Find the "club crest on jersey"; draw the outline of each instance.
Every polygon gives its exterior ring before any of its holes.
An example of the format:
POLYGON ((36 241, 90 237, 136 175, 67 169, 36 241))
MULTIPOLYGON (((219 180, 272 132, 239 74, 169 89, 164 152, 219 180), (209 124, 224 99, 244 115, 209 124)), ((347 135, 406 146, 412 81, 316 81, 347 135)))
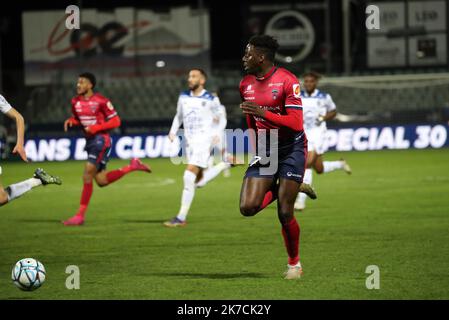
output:
POLYGON ((293 91, 294 97, 299 98, 300 98, 300 85, 298 84, 293 84, 293 91))
POLYGON ((279 92, 277 89, 273 89, 272 92, 273 101, 274 100, 276 100, 279 92))

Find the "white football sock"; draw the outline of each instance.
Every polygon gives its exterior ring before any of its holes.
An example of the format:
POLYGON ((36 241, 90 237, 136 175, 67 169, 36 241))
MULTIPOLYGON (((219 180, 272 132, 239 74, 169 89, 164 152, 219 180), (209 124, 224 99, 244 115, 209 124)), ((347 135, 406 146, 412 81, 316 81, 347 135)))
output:
POLYGON ((8 201, 11 201, 19 197, 33 188, 41 185, 42 183, 40 179, 35 178, 31 178, 24 181, 14 184, 11 185, 6 188, 8 195, 8 201))
POLYGON ((182 195, 181 203, 181 207, 179 212, 177 216, 177 218, 183 221, 185 221, 192 202, 194 197, 195 191, 195 185, 196 175, 192 172, 188 170, 186 170, 183 177, 184 183, 184 187, 182 195))
MULTIPOLYGON (((307 184, 312 185, 313 176, 312 175, 312 169, 308 168, 305 171, 303 181, 303 183, 307 184)), ((305 203, 307 196, 305 193, 299 192, 296 201, 298 203, 304 204, 305 207, 305 203)))
POLYGON ((324 169, 324 173, 326 173, 337 170, 343 169, 343 161, 324 161, 323 164, 324 169))
POLYGON ((202 187, 204 186, 210 181, 219 175, 225 169, 230 167, 230 164, 225 162, 220 162, 220 163, 208 169, 203 172, 203 178, 195 185, 198 187, 202 187))

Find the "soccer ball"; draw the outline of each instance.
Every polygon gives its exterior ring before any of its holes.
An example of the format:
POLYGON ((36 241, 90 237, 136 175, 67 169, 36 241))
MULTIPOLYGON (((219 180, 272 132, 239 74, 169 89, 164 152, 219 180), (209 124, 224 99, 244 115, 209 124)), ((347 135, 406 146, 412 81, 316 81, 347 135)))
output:
POLYGON ((44 265, 40 262, 32 258, 26 258, 17 262, 13 268, 11 277, 14 284, 20 289, 26 291, 32 291, 39 288, 45 281, 46 273, 44 265))

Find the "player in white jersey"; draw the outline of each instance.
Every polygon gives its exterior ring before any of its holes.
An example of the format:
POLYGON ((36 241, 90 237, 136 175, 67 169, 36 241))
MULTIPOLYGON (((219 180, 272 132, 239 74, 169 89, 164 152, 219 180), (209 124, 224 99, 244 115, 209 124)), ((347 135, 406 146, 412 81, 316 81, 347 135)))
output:
POLYGON ((173 142, 182 123, 184 127, 185 149, 188 164, 183 177, 184 187, 181 202, 181 207, 176 217, 171 220, 163 224, 168 227, 186 226, 186 218, 193 200, 196 186, 195 184, 202 181, 203 175, 207 174, 208 162, 212 148, 212 142, 217 138, 212 129, 214 120, 219 116, 221 105, 219 99, 204 89, 206 81, 206 75, 204 71, 200 69, 193 69, 189 71, 188 80, 189 90, 182 92, 179 97, 177 107, 177 112, 174 118, 169 134, 169 139, 173 142))
MULTIPOLYGON (((213 120, 211 133, 213 137, 212 142, 212 148, 213 152, 209 159, 208 163, 209 167, 205 170, 202 179, 195 185, 198 187, 204 187, 208 182, 212 180, 222 171, 225 177, 230 177, 230 172, 231 162, 230 164, 231 156, 227 153, 226 144, 226 133, 225 131, 227 123, 226 111, 225 106, 220 103, 217 116, 213 120), (214 166, 214 163, 216 159, 215 155, 215 151, 217 151, 220 160, 218 164, 214 166)), ((213 93, 215 97, 218 94, 213 93)))
MULTIPOLYGON (((33 188, 42 185, 55 183, 56 184, 61 184, 59 177, 53 177, 40 168, 35 171, 33 178, 14 184, 13 184, 5 188, 4 189, 0 179, 0 207, 19 197, 33 188)), ((25 128, 24 120, 21 114, 10 105, 2 95, 0 95, 0 111, 7 116, 16 122, 17 132, 17 141, 12 153, 20 156, 23 161, 28 162, 24 146, 24 126, 25 128)), ((2 173, 2 169, 0 165, 0 176, 2 173)))
MULTIPOLYGON (((323 155, 327 150, 327 146, 325 137, 327 128, 326 121, 331 120, 335 117, 337 113, 336 106, 329 94, 321 91, 316 87, 321 76, 315 72, 309 72, 303 75, 304 80, 303 84, 305 90, 301 91, 301 96, 303 111, 303 122, 308 142, 308 151, 307 168, 304 174, 304 183, 312 185, 312 168, 319 174, 330 172, 336 170, 343 170, 349 174, 351 173, 351 169, 345 160, 333 161, 323 161, 323 155)), ((305 208, 306 195, 299 192, 295 204, 295 209, 302 210, 305 208)))

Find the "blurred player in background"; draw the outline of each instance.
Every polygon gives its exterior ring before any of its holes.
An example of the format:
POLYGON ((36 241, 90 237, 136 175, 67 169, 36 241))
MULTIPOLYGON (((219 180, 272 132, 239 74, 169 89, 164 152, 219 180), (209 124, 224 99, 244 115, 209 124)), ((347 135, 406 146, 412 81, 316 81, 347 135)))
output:
MULTIPOLYGON (((24 181, 9 186, 4 189, 0 179, 0 207, 19 197, 33 188, 41 185, 54 184, 61 185, 61 180, 57 177, 49 175, 43 169, 37 168, 33 177, 24 181)), ((24 133, 25 127, 24 120, 21 114, 10 105, 2 95, 0 95, 0 111, 16 122, 17 132, 17 141, 12 153, 20 156, 23 161, 28 162, 24 147, 24 133)), ((2 173, 2 169, 0 165, 0 177, 2 173)))
POLYGON ((317 198, 310 186, 302 184, 307 155, 307 140, 303 130, 303 117, 299 82, 295 75, 283 68, 279 68, 274 65, 275 54, 279 46, 278 42, 272 37, 267 35, 253 36, 247 45, 243 59, 244 70, 248 73, 242 80, 240 84, 240 93, 243 101, 240 106, 247 119, 249 128, 256 130, 257 140, 257 154, 251 162, 246 172, 241 189, 240 204, 240 210, 243 216, 253 216, 263 209, 270 203, 277 199, 278 218, 282 226, 282 233, 288 255, 288 268, 285 274, 285 279, 299 279, 302 273, 299 252, 300 227, 294 216, 294 203, 298 192, 306 192, 313 198, 317 198), (260 137, 264 132, 277 135, 277 141, 269 141, 270 149, 277 142, 277 159, 267 150, 267 146, 260 142, 260 137), (263 170, 265 161, 262 161, 265 155, 269 155, 270 167, 272 162, 276 164, 275 172, 271 174, 263 170))
POLYGON ((93 92, 96 83, 96 79, 94 75, 90 73, 84 73, 79 76, 77 84, 77 96, 72 99, 72 112, 73 116, 65 121, 64 125, 64 129, 67 133, 68 128, 74 126, 81 126, 86 138, 86 145, 85 149, 88 154, 88 159, 85 165, 83 176, 83 182, 84 184, 79 208, 76 214, 68 220, 64 221, 64 225, 83 225, 86 213, 93 190, 93 180, 95 180, 98 186, 104 187, 118 180, 130 172, 137 171, 151 172, 149 167, 136 158, 131 159, 129 164, 119 169, 110 171, 106 171, 106 166, 109 158, 112 142, 108 131, 120 127, 121 121, 110 100, 98 93, 93 92))
MULTIPOLYGON (((226 144, 226 131, 225 131, 227 123, 226 111, 225 106, 220 103, 220 105, 218 108, 218 114, 214 117, 211 130, 212 137, 212 151, 218 151, 220 158, 220 160, 218 164, 214 166, 215 161, 214 152, 209 159, 208 165, 208 169, 203 172, 203 176, 201 180, 196 184, 197 187, 201 187, 205 186, 208 182, 212 180, 222 171, 225 177, 229 177, 231 164, 229 162, 231 156, 227 153, 226 144)), ((217 93, 212 94, 217 97, 217 93)))
MULTIPOLYGON (((301 96, 303 108, 304 129, 308 140, 308 151, 307 168, 304 174, 304 183, 312 185, 312 167, 318 174, 331 172, 335 170, 343 170, 350 175, 351 169, 345 160, 333 161, 323 161, 323 154, 327 151, 326 138, 326 121, 331 120, 337 115, 336 106, 330 95, 317 89, 317 85, 321 75, 312 71, 303 75, 304 81, 304 90, 301 91, 301 96)), ((302 210, 305 208, 306 194, 299 193, 295 202, 295 209, 302 210)))
POLYGON ((207 78, 206 73, 201 69, 191 69, 188 75, 188 84, 189 90, 182 92, 179 97, 177 107, 177 112, 174 118, 169 134, 169 139, 173 142, 182 123, 184 127, 184 135, 186 146, 186 155, 188 164, 183 176, 184 189, 183 189, 180 209, 176 217, 164 223, 165 226, 172 227, 185 226, 190 207, 193 200, 197 184, 203 185, 215 177, 229 165, 221 162, 215 166, 208 169, 212 148, 213 142, 219 141, 220 137, 226 125, 223 119, 223 107, 218 98, 209 92, 204 88, 207 78), (217 129, 214 129, 214 122, 220 119, 216 125, 217 129))

